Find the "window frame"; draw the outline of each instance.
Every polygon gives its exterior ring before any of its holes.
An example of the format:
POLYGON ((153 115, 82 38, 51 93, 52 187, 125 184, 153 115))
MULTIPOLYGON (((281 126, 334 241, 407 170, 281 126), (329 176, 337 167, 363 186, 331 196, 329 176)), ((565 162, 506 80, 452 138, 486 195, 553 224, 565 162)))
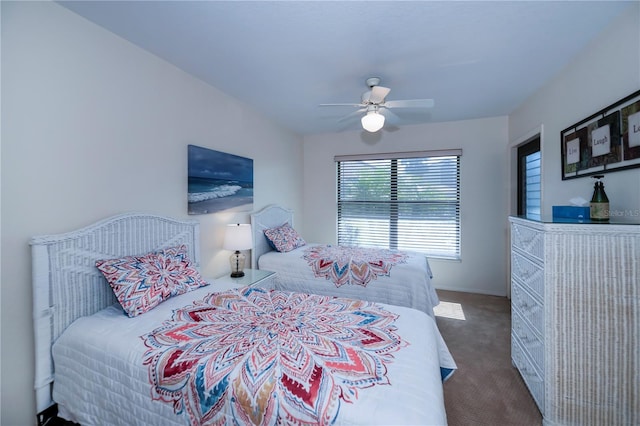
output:
MULTIPOLYGON (((527 170, 526 165, 526 158, 530 155, 539 152, 540 154, 540 178, 542 173, 541 136, 542 135, 538 134, 525 142, 521 145, 517 147, 517 214, 520 216, 528 217, 527 208, 527 189, 526 174, 527 170)), ((533 219, 540 219, 542 205, 537 215, 530 217, 533 219)), ((539 192, 540 198, 540 204, 542 201, 542 190, 541 188, 542 182, 540 182, 540 188, 539 192)))
MULTIPOLYGON (((415 201, 404 201, 398 200, 397 187, 402 188, 403 180, 409 179, 410 177, 400 175, 400 183, 398 183, 398 163, 404 159, 434 159, 438 157, 455 157, 455 171, 451 167, 448 172, 455 173, 456 188, 455 189, 455 201, 443 201, 426 197, 418 202, 426 206, 430 204, 437 205, 445 205, 450 204, 455 213, 447 218, 452 220, 455 233, 453 237, 447 240, 438 235, 434 241, 434 247, 442 249, 438 251, 429 252, 426 248, 412 249, 407 250, 423 252, 428 257, 448 260, 461 261, 461 163, 462 149, 448 150, 424 151, 397 153, 335 156, 337 184, 336 201, 337 240, 339 244, 343 243, 340 238, 344 206, 350 204, 371 202, 389 205, 388 219, 389 235, 385 238, 389 248, 394 249, 398 247, 399 240, 403 235, 398 225, 399 221, 399 211, 402 207, 406 207, 415 201), (390 160, 389 166, 389 188, 388 201, 381 201, 373 199, 366 200, 350 201, 341 200, 341 186, 346 184, 341 175, 341 163, 366 161, 367 160, 390 160), (441 251, 445 245, 453 245, 453 250, 447 253, 441 251)), ((423 217, 426 218, 438 218, 437 215, 423 217)), ((375 238, 371 238, 371 245, 375 244, 375 238)), ((438 175, 434 174, 433 176, 426 176, 433 178, 438 175)), ((434 180, 434 184, 441 183, 434 180)))

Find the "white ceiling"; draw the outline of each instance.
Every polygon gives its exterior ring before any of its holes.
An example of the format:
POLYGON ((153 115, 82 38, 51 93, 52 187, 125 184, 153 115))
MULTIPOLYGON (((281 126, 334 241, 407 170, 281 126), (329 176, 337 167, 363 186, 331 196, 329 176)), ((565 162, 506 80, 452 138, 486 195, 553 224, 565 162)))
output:
POLYGON ((365 78, 372 76, 381 77, 381 85, 392 89, 386 100, 429 98, 435 99, 435 107, 430 110, 394 109, 399 118, 385 129, 408 124, 450 121, 507 115, 558 72, 632 2, 613 1, 217 1, 58 1, 64 6, 260 111, 268 117, 302 135, 360 129, 358 118, 339 123, 340 118, 354 111, 352 107, 317 107, 322 103, 357 103, 366 89, 365 78))

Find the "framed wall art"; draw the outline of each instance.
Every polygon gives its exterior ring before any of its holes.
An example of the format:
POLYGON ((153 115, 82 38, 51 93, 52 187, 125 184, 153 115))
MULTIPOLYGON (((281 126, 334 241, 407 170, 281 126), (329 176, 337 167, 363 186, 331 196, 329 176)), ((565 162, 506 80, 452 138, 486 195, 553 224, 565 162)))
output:
POLYGON ((226 210, 237 211, 253 211, 253 160, 243 157, 188 144, 188 214, 207 214, 226 210))
POLYGON ((562 178, 564 180, 638 167, 640 167, 640 90, 571 126, 562 131, 560 137, 561 142, 562 178))

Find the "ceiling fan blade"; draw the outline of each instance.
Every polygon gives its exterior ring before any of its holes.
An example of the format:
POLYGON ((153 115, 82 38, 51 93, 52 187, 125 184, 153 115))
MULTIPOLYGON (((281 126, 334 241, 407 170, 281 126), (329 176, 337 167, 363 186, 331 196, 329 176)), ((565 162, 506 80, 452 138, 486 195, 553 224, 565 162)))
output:
POLYGON ((362 108, 347 115, 339 119, 338 122, 342 122, 347 121, 353 119, 353 118, 361 115, 362 113, 367 111, 367 109, 366 108, 362 108))
POLYGON ((397 115, 387 108, 381 107, 379 111, 381 114, 385 116, 388 123, 393 124, 398 123, 400 119, 397 115))
POLYGON ((402 100, 388 101, 383 104, 386 108, 430 108, 434 107, 434 99, 415 99, 413 100, 402 100))
POLYGON ((373 86, 371 89, 371 93, 369 97, 369 102, 374 104, 378 104, 382 103, 387 95, 390 91, 390 89, 385 87, 379 86, 373 86))
POLYGON ((359 107, 363 107, 366 105, 355 103, 333 103, 329 104, 319 104, 318 106, 324 107, 327 106, 340 106, 359 107))

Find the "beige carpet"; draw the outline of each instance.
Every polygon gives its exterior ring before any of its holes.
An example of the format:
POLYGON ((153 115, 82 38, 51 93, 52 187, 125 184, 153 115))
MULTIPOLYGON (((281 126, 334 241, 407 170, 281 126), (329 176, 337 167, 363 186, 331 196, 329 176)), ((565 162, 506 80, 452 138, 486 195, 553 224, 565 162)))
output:
POLYGON ((513 367, 511 361, 510 338, 511 317, 509 298, 438 290, 441 303, 436 312, 438 326, 459 368, 444 385, 445 403, 449 425, 454 426, 537 426, 542 424, 542 417, 517 370, 513 367))

